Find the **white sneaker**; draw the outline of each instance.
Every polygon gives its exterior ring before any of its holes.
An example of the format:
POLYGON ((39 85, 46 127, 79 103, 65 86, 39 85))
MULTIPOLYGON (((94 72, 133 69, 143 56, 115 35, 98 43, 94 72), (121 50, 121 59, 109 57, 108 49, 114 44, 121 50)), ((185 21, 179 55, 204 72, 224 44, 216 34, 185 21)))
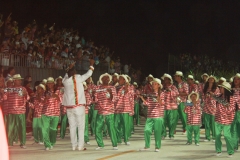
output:
POLYGON ((46 152, 47 151, 51 149, 48 147, 45 148, 46 152))
POLYGON ((25 149, 28 148, 24 145, 20 145, 21 148, 25 149))
POLYGON ((86 142, 87 145, 90 145, 90 142, 86 142))
POLYGON ((213 140, 211 141, 215 143, 215 140, 213 140))
POLYGON ((174 140, 174 137, 170 137, 171 140, 174 140))
POLYGON ((72 147, 72 150, 75 151, 76 149, 76 147, 72 147))
POLYGON ((204 142, 209 142, 211 140, 205 139, 204 142))
POLYGON ((217 156, 221 156, 221 154, 223 153, 219 152, 215 155, 217 156))
POLYGON ((129 145, 130 145, 130 142, 127 142, 124 144, 129 145))
POLYGON ((118 150, 118 147, 113 147, 113 150, 118 150))
POLYGON ((80 148, 78 147, 79 152, 80 151, 84 151, 88 149, 84 148, 80 148))
POLYGON ((139 151, 149 151, 151 149, 149 148, 141 148, 143 149, 139 149, 139 151))
POLYGON ((196 143, 196 146, 199 146, 199 143, 196 143))
POLYGON ((155 152, 159 152, 159 149, 155 149, 155 152))
POLYGON ((53 148, 53 146, 50 146, 50 150, 54 149, 53 148))
POLYGON ((42 142, 37 143, 40 145, 41 145, 45 144, 42 142))
POLYGON ((98 147, 94 150, 100 150, 104 148, 105 147, 98 147))
POLYGON ((234 155, 230 154, 229 153, 228 158, 232 158, 233 156, 234 155))

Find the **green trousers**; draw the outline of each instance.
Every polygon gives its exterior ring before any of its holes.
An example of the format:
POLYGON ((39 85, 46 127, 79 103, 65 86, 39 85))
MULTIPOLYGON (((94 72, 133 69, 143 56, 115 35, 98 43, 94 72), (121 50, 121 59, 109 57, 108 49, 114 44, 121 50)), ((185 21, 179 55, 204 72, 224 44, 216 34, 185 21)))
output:
POLYGON ((187 141, 190 143, 192 143, 192 133, 194 133, 194 139, 196 145, 198 143, 199 145, 200 133, 200 126, 198 125, 187 125, 186 130, 187 128, 187 141))
POLYGON ((140 125, 140 122, 139 109, 140 111, 139 107, 140 107, 138 102, 135 102, 134 107, 134 118, 136 125, 140 125))
POLYGON ((35 142, 40 143, 38 142, 43 142, 43 138, 42 127, 42 119, 41 117, 37 118, 38 117, 34 118, 33 119, 32 128, 33 126, 32 130, 33 128, 33 135, 35 142))
POLYGON ((20 141, 20 145, 25 145, 26 141, 26 123, 25 114, 10 114, 9 113, 7 123, 9 124, 7 125, 8 131, 8 141, 9 145, 13 146, 13 141, 17 140, 16 139, 16 133, 19 137, 20 141))
POLYGON ((169 130, 169 135, 170 139, 172 137, 174 137, 174 133, 176 129, 177 123, 179 118, 178 114, 178 110, 165 110, 164 113, 164 125, 163 129, 162 136, 165 137, 167 136, 166 129, 167 126, 169 130))
POLYGON ((103 138, 103 134, 104 120, 107 125, 108 131, 108 132, 110 136, 113 148, 114 147, 118 146, 117 145, 117 141, 116 132, 114 125, 114 114, 106 115, 99 115, 98 113, 97 117, 96 126, 96 134, 95 138, 99 147, 104 147, 103 138))
POLYGON ((225 141, 226 141, 227 150, 228 154, 233 154, 234 152, 234 143, 235 145, 234 139, 233 139, 230 131, 231 125, 226 125, 220 124, 216 122, 215 123, 215 128, 216 134, 215 139, 216 137, 215 142, 215 146, 216 152, 222 152, 222 147, 221 136, 222 130, 223 132, 225 141))
POLYGON ((161 137, 164 121, 164 119, 162 118, 147 118, 144 130, 145 147, 146 148, 150 148, 150 143, 152 131, 154 131, 155 143, 155 147, 156 149, 160 149, 161 147, 161 137))
POLYGON ((60 132, 60 136, 63 140, 65 138, 66 130, 68 122, 67 114, 65 114, 61 116, 61 125, 60 132))
POLYGON ((185 107, 184 102, 181 102, 178 106, 178 111, 179 117, 181 120, 183 126, 183 130, 186 130, 187 122, 187 116, 185 112, 184 113, 185 107))
POLYGON ((59 117, 57 116, 50 116, 42 115, 42 121, 43 129, 42 127, 43 134, 43 138, 45 147, 49 147, 48 148, 55 145, 56 141, 57 133, 57 128, 59 120, 59 117))
POLYGON ((91 111, 90 121, 91 120, 90 124, 91 128, 90 126, 91 130, 91 134, 94 135, 96 130, 96 119, 98 114, 98 110, 93 109, 95 108, 95 105, 92 105, 91 108, 93 108, 89 111, 91 111))
POLYGON ((212 136, 213 141, 215 138, 215 116, 213 115, 209 115, 211 114, 204 113, 204 117, 205 131, 205 138, 210 141, 211 139, 210 132, 211 130, 212 136))
POLYGON ((130 128, 129 117, 129 113, 121 113, 119 114, 115 114, 115 127, 117 134, 117 139, 118 143, 122 143, 122 136, 123 138, 125 143, 129 141, 130 133, 130 128))
POLYGON ((88 121, 89 123, 88 117, 89 119, 89 115, 87 114, 85 114, 85 127, 84 136, 84 140, 85 144, 87 142, 89 142, 89 130, 88 123, 89 125, 88 121))
POLYGON ((238 111, 235 113, 235 117, 233 123, 231 124, 231 128, 230 132, 231 130, 232 138, 233 138, 235 143, 234 145, 234 149, 238 150, 238 143, 240 135, 240 111, 238 111))
POLYGON ((130 126, 129 134, 131 137, 131 133, 134 132, 134 116, 130 116, 129 114, 129 128, 130 126))

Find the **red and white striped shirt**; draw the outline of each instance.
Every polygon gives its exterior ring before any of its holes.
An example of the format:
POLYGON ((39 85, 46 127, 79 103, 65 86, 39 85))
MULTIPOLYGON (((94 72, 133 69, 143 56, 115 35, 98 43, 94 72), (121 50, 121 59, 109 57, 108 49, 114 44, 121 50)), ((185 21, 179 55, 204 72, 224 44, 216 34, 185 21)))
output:
POLYGON ((216 107, 215 122, 225 125, 229 125, 233 122, 235 114, 235 110, 236 100, 235 102, 234 97, 230 96, 230 101, 229 106, 223 106, 222 104, 217 102, 216 107))
POLYGON ((153 91, 151 84, 146 84, 144 87, 143 93, 146 94, 152 93, 153 91))
POLYGON ((86 103, 85 110, 85 114, 88 114, 89 110, 89 106, 91 105, 92 101, 92 99, 90 94, 87 89, 86 91, 85 89, 84 94, 85 92, 86 103))
POLYGON ((49 91, 47 94, 50 94, 45 97, 45 102, 43 107, 43 111, 42 114, 48 116, 60 116, 60 105, 61 105, 59 100, 57 98, 50 96, 54 93, 49 91))
MULTIPOLYGON (((208 95, 207 93, 203 95, 203 99, 204 103, 203 112, 211 115, 215 115, 216 111, 216 100, 211 97, 209 93, 208 95)), ((217 87, 214 93, 215 96, 216 94, 216 96, 220 94, 220 91, 217 87)))
POLYGON ((3 99, 8 101, 8 114, 25 114, 26 110, 26 105, 27 99, 28 101, 30 97, 29 96, 25 88, 25 87, 20 86, 22 87, 16 87, 12 88, 15 90, 13 92, 9 92, 5 93, 4 97, 5 98, 3 99), (23 93, 25 93, 25 96, 23 96, 23 93))
POLYGON ((176 110, 178 106, 177 103, 177 97, 179 94, 178 90, 177 89, 175 86, 171 84, 171 85, 165 88, 167 90, 163 91, 165 92, 164 97, 165 106, 165 110, 176 110))
POLYGON ((87 90, 90 94, 92 98, 94 95, 93 96, 93 91, 96 90, 97 86, 93 84, 87 84, 87 90))
POLYGON ((97 104, 98 114, 103 115, 114 114, 114 104, 117 99, 117 97, 116 90, 114 86, 109 86, 111 85, 105 86, 102 85, 98 86, 95 92, 94 98, 95 96, 95 101, 97 104), (110 93, 105 89, 111 89, 112 95, 112 100, 110 97, 110 93))
POLYGON ((38 98, 34 98, 34 99, 33 103, 29 103, 29 107, 30 107, 34 109, 34 112, 33 117, 36 118, 40 118, 42 114, 42 111, 44 103, 45 96, 42 96, 40 99, 40 101, 38 98))
POLYGON ((64 87, 58 87, 56 91, 55 90, 55 94, 56 94, 59 96, 60 100, 61 104, 62 103, 64 92, 64 87))
POLYGON ((144 101, 144 105, 146 105, 148 107, 147 112, 147 117, 150 118, 155 118, 164 117, 164 96, 165 92, 161 92, 160 95, 157 93, 156 93, 153 92, 149 94, 154 95, 158 97, 159 97, 162 103, 162 105, 160 105, 157 99, 158 98, 148 97, 147 98, 145 103, 144 101))
POLYGON ((196 105, 194 106, 186 106, 184 112, 185 110, 185 112, 187 115, 187 124, 192 125, 200 125, 201 123, 201 110, 200 101, 197 101, 196 105))
POLYGON ((132 113, 132 110, 133 106, 132 108, 133 94, 132 89, 129 85, 128 87, 128 91, 126 94, 125 87, 126 86, 123 86, 118 90, 117 95, 117 100, 115 106, 115 112, 116 114, 123 113, 132 113))
POLYGON ((182 82, 177 85, 177 86, 179 93, 182 92, 180 93, 185 93, 188 94, 185 96, 179 96, 182 102, 186 102, 187 98, 187 96, 189 94, 189 88, 187 83, 182 81, 182 82))
POLYGON ((196 84, 193 84, 189 85, 189 93, 194 92, 198 93, 199 91, 198 85, 196 84))
POLYGON ((235 95, 233 95, 237 104, 238 110, 239 112, 240 110, 240 88, 233 88, 234 94, 235 95))

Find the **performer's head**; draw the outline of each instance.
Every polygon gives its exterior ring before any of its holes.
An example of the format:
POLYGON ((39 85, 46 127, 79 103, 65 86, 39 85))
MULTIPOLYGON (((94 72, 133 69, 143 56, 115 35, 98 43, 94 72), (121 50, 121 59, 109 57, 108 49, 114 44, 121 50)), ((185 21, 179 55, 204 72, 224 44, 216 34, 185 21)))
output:
POLYGON ((133 85, 136 90, 138 88, 138 84, 135 82, 134 81, 133 85))
POLYGON ((55 82, 58 87, 59 87, 63 86, 62 79, 62 77, 60 75, 59 77, 55 79, 55 82))
POLYGON ((205 74, 201 75, 201 77, 204 83, 206 83, 207 80, 209 76, 207 73, 203 73, 205 74))
POLYGON ((177 82, 181 82, 183 77, 183 73, 180 71, 176 71, 175 75, 174 76, 174 80, 177 82))
POLYGON ((199 100, 199 94, 198 93, 193 91, 193 92, 188 95, 188 101, 193 102, 195 102, 199 100))
POLYGON ((114 73, 112 77, 112 80, 115 85, 118 81, 119 77, 120 76, 116 73, 114 73))
POLYGON ((215 91, 217 87, 216 78, 212 75, 208 77, 206 83, 204 87, 203 92, 206 94, 210 85, 211 85, 211 91, 214 92, 215 92, 215 91))
POLYGON ((10 88, 14 86, 13 80, 14 79, 10 78, 5 82, 5 86, 8 88, 10 88))
POLYGON ((68 70, 68 77, 72 77, 75 73, 76 75, 76 71, 75 68, 72 68, 68 70))
POLYGON ((220 89, 220 93, 225 96, 223 97, 229 102, 230 101, 230 97, 232 94, 232 90, 231 86, 228 82, 224 82, 220 85, 218 85, 220 89))
POLYGON ((233 79, 232 88, 240 88, 240 75, 238 72, 234 77, 233 79))
POLYGON ((223 77, 221 77, 218 82, 218 85, 220 85, 224 82, 226 82, 226 79, 223 77))
POLYGON ((99 79, 100 84, 104 85, 106 85, 104 86, 109 85, 110 81, 111 83, 112 77, 112 76, 107 73, 103 74, 102 74, 99 79))
POLYGON ((47 89, 51 91, 53 91, 54 90, 55 82, 53 78, 51 77, 50 76, 47 80, 47 89))
POLYGON ((152 80, 153 82, 154 77, 150 74, 149 73, 148 77, 146 77, 147 82, 150 83, 152 80))
POLYGON ((125 75, 121 75, 120 74, 119 79, 118 81, 119 85, 123 85, 129 82, 128 81, 128 80, 126 76, 125 75))
POLYGON ((17 87, 22 86, 22 79, 23 79, 20 74, 17 74, 13 75, 14 86, 17 87))
POLYGON ((36 89, 37 94, 41 94, 42 95, 45 91, 46 89, 44 85, 43 84, 39 84, 39 85, 35 87, 36 89))
POLYGON ((158 90, 162 89, 163 85, 162 87, 161 80, 157 78, 154 78, 152 82, 151 80, 151 84, 154 91, 160 91, 158 90))
POLYGON ((86 81, 87 84, 89 84, 93 83, 92 78, 93 77, 89 77, 86 81))
POLYGON ((172 77, 168 74, 165 73, 161 78, 163 81, 164 79, 164 85, 168 86, 172 84, 173 84, 173 82, 172 77))
POLYGON ((195 81, 193 76, 192 75, 188 75, 187 82, 190 86, 191 85, 194 84, 194 80, 195 81))

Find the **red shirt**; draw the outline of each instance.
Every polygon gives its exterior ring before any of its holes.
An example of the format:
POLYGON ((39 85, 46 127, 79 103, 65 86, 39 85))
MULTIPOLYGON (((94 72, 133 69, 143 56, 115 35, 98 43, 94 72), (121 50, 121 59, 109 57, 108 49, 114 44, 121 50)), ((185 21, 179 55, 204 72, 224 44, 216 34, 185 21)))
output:
POLYGON ((177 89, 174 85, 171 84, 171 85, 165 88, 166 89, 168 89, 163 92, 165 92, 164 97, 165 106, 165 110, 176 110, 178 106, 177 103, 177 97, 179 94, 178 90, 177 89))
MULTIPOLYGON (((59 100, 57 98, 47 95, 45 98, 45 102, 43 107, 42 114, 46 115, 47 116, 60 116, 60 105, 61 105, 59 100)), ((51 94, 49 95, 53 94, 53 92, 50 92, 46 94, 51 94)))
POLYGON ((42 111, 44 103, 45 96, 43 96, 42 95, 41 100, 38 100, 36 97, 33 102, 34 103, 29 103, 29 106, 34 109, 34 113, 33 117, 36 118, 37 118, 41 117, 42 113, 42 111))
POLYGON ((184 112, 185 110, 185 112, 187 115, 187 124, 192 125, 200 125, 201 123, 201 112, 200 101, 198 101, 195 106, 186 106, 184 112))
MULTIPOLYGON (((216 100, 212 98, 209 94, 204 94, 203 97, 204 104, 203 111, 203 112, 211 115, 215 115, 216 111, 216 100)), ((219 95, 220 93, 219 89, 217 88, 214 93, 214 95, 219 95)))
POLYGON ((182 81, 182 82, 177 85, 178 90, 179 92, 186 93, 187 95, 185 96, 179 96, 182 102, 186 102, 187 98, 187 96, 189 94, 189 87, 187 83, 182 81))

